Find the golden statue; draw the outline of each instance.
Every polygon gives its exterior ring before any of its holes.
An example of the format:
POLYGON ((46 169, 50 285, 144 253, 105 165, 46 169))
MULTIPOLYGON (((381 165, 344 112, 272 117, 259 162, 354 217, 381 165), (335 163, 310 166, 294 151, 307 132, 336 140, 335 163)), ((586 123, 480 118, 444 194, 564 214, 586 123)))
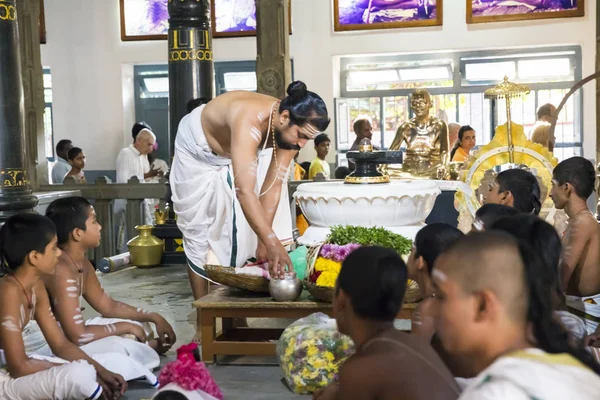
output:
POLYGON ((391 145, 389 150, 398 150, 406 142, 406 151, 402 166, 388 165, 387 169, 391 178, 448 179, 449 143, 448 128, 446 123, 438 118, 430 115, 432 104, 429 92, 423 89, 418 89, 412 94, 411 105, 415 117, 407 122, 401 124, 391 145))

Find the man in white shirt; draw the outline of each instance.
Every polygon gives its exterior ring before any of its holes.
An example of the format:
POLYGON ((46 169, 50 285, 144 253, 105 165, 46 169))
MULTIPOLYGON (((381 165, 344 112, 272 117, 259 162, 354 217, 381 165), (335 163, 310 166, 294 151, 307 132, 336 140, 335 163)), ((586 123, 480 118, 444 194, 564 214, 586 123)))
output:
POLYGON ((155 135, 149 129, 145 128, 137 135, 134 143, 122 149, 117 157, 116 168, 117 183, 126 183, 131 177, 136 176, 142 183, 145 179, 154 177, 159 174, 159 170, 151 170, 147 156, 153 149, 154 144, 156 140, 155 135))
MULTIPOLYGON (((156 140, 155 136, 151 130, 147 128, 143 128, 135 137, 134 143, 122 149, 119 153, 116 163, 116 183, 127 183, 130 178, 136 176, 142 184, 146 179, 158 176, 161 172, 156 169, 151 169, 147 156, 152 151, 156 140)), ((115 200, 114 210, 117 227, 117 250, 126 251, 125 213, 126 205, 126 200, 115 200)), ((144 214, 144 224, 152 224, 152 217, 148 205, 145 201, 143 206, 144 214)))
POLYGON ((71 166, 67 160, 67 154, 69 150, 73 147, 72 141, 67 139, 63 139, 58 142, 56 146, 56 150, 57 160, 52 169, 51 173, 52 183, 57 184, 62 184, 64 180, 65 175, 71 170, 71 166))

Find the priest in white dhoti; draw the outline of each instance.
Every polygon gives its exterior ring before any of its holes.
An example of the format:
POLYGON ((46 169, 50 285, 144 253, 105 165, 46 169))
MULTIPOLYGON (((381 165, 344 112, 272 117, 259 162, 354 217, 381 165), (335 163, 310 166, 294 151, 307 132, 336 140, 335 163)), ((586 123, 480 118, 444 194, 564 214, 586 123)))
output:
MULTIPOLYGON (((142 184, 146 179, 160 175, 160 171, 156 169, 151 169, 147 156, 153 149, 156 139, 155 135, 147 128, 143 128, 135 138, 134 143, 122 149, 119 153, 116 162, 116 183, 127 183, 131 177, 137 177, 142 184)), ((126 200, 119 199, 114 201, 114 211, 117 236, 117 249, 122 252, 127 251, 126 245, 127 239, 125 223, 126 200)), ((145 224, 152 224, 152 215, 148 203, 144 201, 142 209, 145 224)))
POLYGON ((293 82, 288 89, 288 97, 281 101, 275 98, 257 93, 238 91, 226 93, 195 109, 180 122, 175 143, 175 152, 170 175, 173 204, 178 226, 182 233, 194 297, 198 299, 207 293, 208 285, 204 267, 211 253, 211 262, 226 266, 241 267, 251 258, 267 262, 271 277, 282 278, 285 269, 293 269, 284 244, 292 240, 292 219, 286 182, 293 157, 309 141, 328 127, 329 119, 324 101, 315 93, 308 91, 304 82, 293 82))

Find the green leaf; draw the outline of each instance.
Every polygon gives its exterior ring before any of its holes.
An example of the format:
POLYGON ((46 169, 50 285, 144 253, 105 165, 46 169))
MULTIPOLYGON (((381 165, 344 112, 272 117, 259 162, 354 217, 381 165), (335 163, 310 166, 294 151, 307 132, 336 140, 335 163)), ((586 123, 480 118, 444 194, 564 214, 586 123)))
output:
POLYGON ((335 226, 331 228, 328 236, 326 242, 339 245, 345 245, 351 243, 356 243, 365 246, 380 246, 394 249, 401 255, 406 255, 410 253, 412 246, 412 241, 404 236, 392 232, 384 228, 378 227, 366 227, 346 225, 347 226, 335 226))

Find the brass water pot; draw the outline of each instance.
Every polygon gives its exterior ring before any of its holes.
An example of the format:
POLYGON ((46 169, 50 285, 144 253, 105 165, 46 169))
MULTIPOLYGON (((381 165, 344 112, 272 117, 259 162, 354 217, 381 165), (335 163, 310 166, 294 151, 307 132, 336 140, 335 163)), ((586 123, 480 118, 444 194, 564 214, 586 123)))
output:
POLYGON ((127 243, 131 257, 131 264, 132 264, 138 267, 148 267, 155 266, 160 264, 164 249, 164 241, 152 235, 153 226, 149 225, 142 225, 134 227, 139 231, 139 235, 132 239, 127 243))

